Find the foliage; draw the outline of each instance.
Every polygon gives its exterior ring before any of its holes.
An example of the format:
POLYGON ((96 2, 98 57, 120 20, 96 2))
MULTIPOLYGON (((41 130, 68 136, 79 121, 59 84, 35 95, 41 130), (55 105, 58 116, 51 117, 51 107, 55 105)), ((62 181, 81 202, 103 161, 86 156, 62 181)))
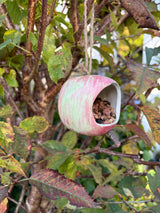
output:
POLYGON ((0 213, 9 212, 13 213, 54 212, 99 213, 152 212, 159 213, 160 191, 160 170, 159 153, 152 153, 159 142, 160 132, 159 124, 160 118, 158 96, 152 104, 148 98, 154 89, 160 89, 157 81, 160 76, 159 66, 151 63, 152 58, 160 53, 160 47, 151 48, 145 47, 147 65, 142 64, 142 56, 144 33, 154 37, 159 36, 159 14, 156 2, 145 0, 115 0, 111 1, 87 0, 87 20, 84 16, 84 1, 80 0, 44 0, 40 1, 34 0, 0 0, 0 213), (90 24, 92 17, 91 11, 93 3, 95 8, 93 47, 92 40, 88 35, 88 44, 94 52, 99 55, 99 59, 89 56, 92 63, 92 74, 104 75, 112 78, 120 84, 122 92, 122 103, 120 119, 114 130, 103 136, 92 137, 78 134, 66 128, 59 119, 57 107, 58 94, 62 86, 69 77, 86 74, 85 59, 85 40, 84 30, 90 34, 90 24), (147 118, 150 128, 148 133, 143 126, 142 119, 143 115, 147 118), (86 20, 88 29, 83 29, 86 20), (93 69, 98 66, 98 70, 93 69))

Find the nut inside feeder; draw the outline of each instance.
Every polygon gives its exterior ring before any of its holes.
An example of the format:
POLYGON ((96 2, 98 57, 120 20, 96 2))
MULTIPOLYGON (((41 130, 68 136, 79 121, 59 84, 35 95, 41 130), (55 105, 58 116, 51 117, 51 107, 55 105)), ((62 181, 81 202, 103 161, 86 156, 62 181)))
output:
POLYGON ((102 90, 96 98, 93 104, 93 115, 96 122, 96 123, 104 125, 108 124, 112 124, 112 123, 116 122, 116 117, 120 117, 119 116, 119 112, 116 111, 117 105, 117 93, 116 86, 113 84, 109 86, 102 90), (118 115, 115 114, 117 114, 118 112, 118 115))

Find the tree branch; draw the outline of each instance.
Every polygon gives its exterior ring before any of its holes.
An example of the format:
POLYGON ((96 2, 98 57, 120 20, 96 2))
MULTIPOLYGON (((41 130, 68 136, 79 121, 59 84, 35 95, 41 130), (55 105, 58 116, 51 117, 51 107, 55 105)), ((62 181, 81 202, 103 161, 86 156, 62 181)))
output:
POLYGON ((79 27, 79 23, 80 23, 79 19, 78 6, 78 0, 71 0, 71 9, 70 7, 71 12, 71 16, 70 21, 73 27, 73 31, 76 32, 78 31, 79 27))
POLYGON ((1 15, 6 15, 5 19, 4 20, 5 26, 9 29, 14 29, 15 28, 13 23, 12 22, 12 21, 9 15, 6 7, 5 4, 0 4, 0 11, 1 15))
POLYGON ((43 44, 45 33, 46 28, 47 24, 46 25, 47 21, 47 0, 42 0, 42 8, 41 15, 40 28, 39 37, 38 41, 37 50, 35 54, 35 58, 34 62, 33 69, 32 69, 30 74, 24 78, 24 83, 26 84, 30 82, 33 78, 33 77, 36 72, 38 68, 38 64, 40 59, 41 51, 42 53, 43 44))

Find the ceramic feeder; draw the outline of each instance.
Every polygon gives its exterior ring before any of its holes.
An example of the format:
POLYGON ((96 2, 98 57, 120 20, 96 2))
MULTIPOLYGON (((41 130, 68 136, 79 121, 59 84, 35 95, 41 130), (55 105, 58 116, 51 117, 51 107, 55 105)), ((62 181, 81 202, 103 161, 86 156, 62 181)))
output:
POLYGON ((91 136, 103 135, 113 128, 119 120, 120 113, 121 97, 121 93, 119 85, 112 79, 107 77, 96 75, 90 75, 88 76, 74 77, 66 81, 63 86, 60 92, 58 102, 58 109, 61 120, 66 127, 78 133, 91 136), (101 124, 97 123, 93 115, 93 104, 96 98, 101 98, 101 99, 109 101, 111 106, 114 110, 116 117, 113 123, 105 124, 101 124))

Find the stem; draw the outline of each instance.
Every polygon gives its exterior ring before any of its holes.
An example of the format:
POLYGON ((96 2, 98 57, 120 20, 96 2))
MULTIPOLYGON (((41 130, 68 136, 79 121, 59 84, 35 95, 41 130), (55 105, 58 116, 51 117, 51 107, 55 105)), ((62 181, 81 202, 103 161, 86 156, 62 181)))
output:
POLYGON ((139 211, 138 211, 133 207, 126 201, 122 198, 122 196, 119 197, 122 199, 123 203, 127 204, 125 205, 127 206, 131 209, 132 209, 137 213, 139 213, 139 211))
POLYGON ((18 213, 20 208, 22 205, 23 200, 25 195, 26 189, 26 182, 23 186, 21 193, 20 198, 14 213, 18 213))

